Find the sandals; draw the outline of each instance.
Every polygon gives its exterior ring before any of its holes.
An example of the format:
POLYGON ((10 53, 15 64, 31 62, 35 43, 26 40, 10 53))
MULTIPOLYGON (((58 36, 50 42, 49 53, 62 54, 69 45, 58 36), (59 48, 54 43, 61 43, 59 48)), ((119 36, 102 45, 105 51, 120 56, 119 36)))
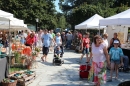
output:
POLYGON ((44 60, 41 56, 41 59, 44 63, 44 60))

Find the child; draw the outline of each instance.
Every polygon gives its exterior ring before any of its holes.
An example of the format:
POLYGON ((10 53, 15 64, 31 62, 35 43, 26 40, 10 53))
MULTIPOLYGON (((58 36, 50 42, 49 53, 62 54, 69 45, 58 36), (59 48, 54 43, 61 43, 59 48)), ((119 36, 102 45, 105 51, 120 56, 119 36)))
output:
POLYGON ((57 46, 55 50, 54 49, 55 55, 56 56, 60 57, 61 53, 62 53, 62 51, 60 47, 61 46, 57 46))
POLYGON ((112 81, 113 72, 115 66, 116 75, 115 79, 119 78, 118 77, 118 68, 119 66, 123 66, 123 57, 122 59, 123 54, 122 50, 119 46, 118 48, 119 42, 118 40, 114 40, 113 44, 114 42, 114 47, 111 48, 109 52, 111 63, 111 70, 110 75, 111 73, 110 77, 111 78, 107 81, 110 82, 112 81), (121 65, 120 63, 121 61, 121 65))

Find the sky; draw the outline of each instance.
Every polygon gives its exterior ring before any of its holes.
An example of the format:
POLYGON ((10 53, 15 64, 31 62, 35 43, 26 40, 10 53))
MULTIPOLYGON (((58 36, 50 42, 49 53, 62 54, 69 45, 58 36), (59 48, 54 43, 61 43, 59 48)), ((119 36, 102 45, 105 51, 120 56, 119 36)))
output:
POLYGON ((59 8, 59 4, 58 6, 59 0, 56 0, 55 3, 56 9, 58 12, 62 12, 61 11, 59 8))

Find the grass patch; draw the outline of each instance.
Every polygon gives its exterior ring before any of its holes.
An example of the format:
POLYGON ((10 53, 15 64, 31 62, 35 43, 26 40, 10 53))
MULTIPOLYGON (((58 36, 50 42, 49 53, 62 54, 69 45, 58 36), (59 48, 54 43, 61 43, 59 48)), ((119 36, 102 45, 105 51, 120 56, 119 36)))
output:
POLYGON ((25 68, 17 68, 13 67, 9 69, 9 73, 12 73, 17 71, 26 70, 25 68))

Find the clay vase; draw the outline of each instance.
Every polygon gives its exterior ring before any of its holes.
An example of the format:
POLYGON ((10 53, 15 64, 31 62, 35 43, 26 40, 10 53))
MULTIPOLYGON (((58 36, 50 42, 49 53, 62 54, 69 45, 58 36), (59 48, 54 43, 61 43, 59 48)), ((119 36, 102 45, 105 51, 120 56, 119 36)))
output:
POLYGON ((38 57, 40 53, 40 51, 39 53, 38 51, 36 56, 38 57))
POLYGON ((27 69, 30 70, 31 68, 32 63, 31 65, 31 63, 27 65, 27 69))
POLYGON ((32 56, 32 59, 35 60, 36 60, 36 56, 32 56))
POLYGON ((25 62, 25 59, 21 59, 21 62, 24 66, 25 62))
POLYGON ((15 57, 11 57, 11 65, 14 65, 15 63, 15 57))

